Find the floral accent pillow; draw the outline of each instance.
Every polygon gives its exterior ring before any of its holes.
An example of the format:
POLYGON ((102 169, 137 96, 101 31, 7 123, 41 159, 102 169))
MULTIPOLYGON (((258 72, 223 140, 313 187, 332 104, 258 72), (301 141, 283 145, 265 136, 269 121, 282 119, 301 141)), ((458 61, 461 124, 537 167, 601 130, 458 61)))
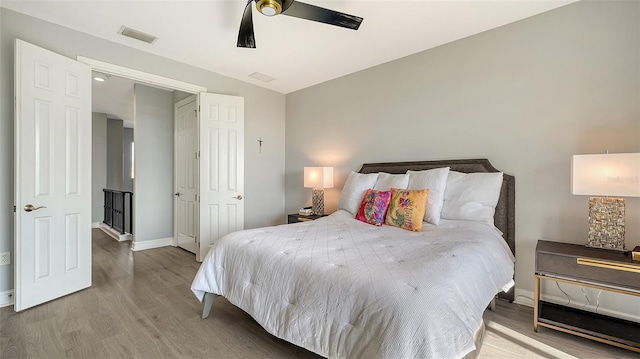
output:
POLYGON ((385 219, 385 215, 391 198, 391 191, 379 191, 371 189, 368 189, 365 194, 358 212, 355 217, 358 220, 378 226, 382 225, 385 219))
POLYGON ((421 231, 424 216, 426 208, 429 189, 415 190, 411 190, 391 188, 391 198, 386 219, 385 224, 398 227, 412 231, 421 231))

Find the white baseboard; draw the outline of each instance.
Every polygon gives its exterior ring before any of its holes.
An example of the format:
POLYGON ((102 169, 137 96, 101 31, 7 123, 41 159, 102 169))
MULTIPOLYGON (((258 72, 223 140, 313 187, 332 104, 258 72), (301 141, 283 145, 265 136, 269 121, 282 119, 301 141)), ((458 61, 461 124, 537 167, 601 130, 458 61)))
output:
POLYGON ((5 292, 0 292, 0 308, 8 306, 14 305, 14 290, 12 289, 13 290, 3 291, 5 292))
POLYGON ((534 305, 533 299, 534 297, 533 292, 516 288, 514 293, 515 295, 514 302, 520 305, 528 306, 529 307, 533 307, 534 305))
POLYGON ((99 228, 108 235, 117 240, 118 241, 124 241, 133 240, 133 235, 129 233, 126 233, 122 234, 105 224, 105 223, 101 222, 99 228))
POLYGON ((100 224, 103 222, 92 222, 92 228, 100 228, 100 224))
MULTIPOLYGON (((601 302, 600 305, 597 309, 597 313, 627 320, 637 322, 638 320, 637 313, 627 313, 606 308, 601 302)), ((515 289, 515 303, 526 306, 533 307, 533 303, 534 293, 530 291, 521 289, 515 289)), ((585 297, 574 296, 570 296, 571 302, 570 307, 592 312, 596 312, 596 303, 586 303, 585 297)), ((541 300, 562 305, 567 305, 567 298, 553 295, 541 294, 541 300)), ((631 308, 629 309, 633 310, 636 308, 631 308)))
POLYGON ((168 238, 164 238, 151 240, 141 241, 133 241, 131 249, 133 251, 138 251, 169 246, 173 245, 173 236, 168 238))

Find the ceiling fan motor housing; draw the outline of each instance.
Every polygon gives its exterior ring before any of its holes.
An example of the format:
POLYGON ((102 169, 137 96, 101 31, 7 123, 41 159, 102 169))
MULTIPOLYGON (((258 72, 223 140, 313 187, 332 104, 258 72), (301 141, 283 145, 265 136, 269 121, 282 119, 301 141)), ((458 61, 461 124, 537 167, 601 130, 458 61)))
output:
POLYGON ((282 13, 282 4, 280 0, 259 0, 256 2, 256 6, 259 12, 267 16, 273 16, 282 13))
POLYGON ((244 10, 238 36, 237 46, 243 48, 255 48, 255 39, 253 27, 252 10, 252 3, 255 2, 257 10, 264 15, 271 16, 281 14, 297 18, 304 19, 355 30, 359 28, 363 18, 320 7, 294 0, 247 0, 244 10))

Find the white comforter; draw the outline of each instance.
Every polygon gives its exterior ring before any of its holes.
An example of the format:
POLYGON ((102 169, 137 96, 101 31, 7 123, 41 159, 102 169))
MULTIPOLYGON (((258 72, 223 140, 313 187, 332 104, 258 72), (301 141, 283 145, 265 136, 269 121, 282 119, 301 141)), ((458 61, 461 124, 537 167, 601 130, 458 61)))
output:
POLYGON ((216 241, 203 262, 192 284, 191 290, 202 301, 205 291, 224 296, 233 304, 247 312, 271 334, 329 358, 459 358, 475 349, 474 334, 481 324, 483 311, 496 293, 512 285, 514 259, 507 245, 494 228, 485 224, 465 221, 444 221, 438 227, 426 224, 422 232, 416 233, 389 226, 378 227, 355 220, 348 212, 338 211, 330 216, 309 222, 235 232, 216 241))

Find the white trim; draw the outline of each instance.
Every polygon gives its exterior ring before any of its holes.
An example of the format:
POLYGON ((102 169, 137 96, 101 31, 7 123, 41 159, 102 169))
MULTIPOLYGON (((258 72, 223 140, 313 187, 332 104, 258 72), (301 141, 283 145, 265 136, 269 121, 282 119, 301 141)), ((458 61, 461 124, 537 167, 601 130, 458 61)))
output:
POLYGON ((101 222, 99 228, 105 233, 116 240, 120 242, 129 240, 133 240, 133 235, 129 233, 126 233, 122 234, 117 231, 103 222, 101 222))
POLYGON ((515 291, 514 303, 521 305, 527 306, 533 308, 534 304, 533 300, 534 296, 533 297, 533 292, 526 290, 516 288, 515 291), (524 301, 521 300, 524 299, 524 301))
POLYGON ((103 222, 92 222, 92 227, 93 229, 98 228, 100 228, 100 224, 103 222))
MULTIPOLYGON (((627 320, 637 322, 637 316, 632 313, 626 313, 606 308, 601 304, 598 308, 597 313, 627 320)), ((531 291, 520 289, 515 289, 515 303, 526 306, 533 307, 533 301, 534 295, 531 291), (519 301, 519 297, 525 298, 524 302, 519 301), (531 298, 531 301, 527 300, 531 298)), ((595 312, 596 307, 595 303, 587 304, 584 298, 571 296, 571 303, 570 307, 588 311, 595 312)), ((541 294, 541 299, 553 303, 563 305, 567 305, 567 300, 566 298, 553 295, 541 294)))
POLYGON ((172 236, 167 238, 163 238, 151 240, 141 241, 132 241, 131 251, 138 251, 150 249, 163 247, 172 245, 173 240, 172 236))
POLYGON ((77 56, 77 61, 86 64, 96 71, 111 75, 117 76, 148 84, 196 94, 200 92, 207 92, 207 88, 197 85, 157 75, 101 61, 81 56, 77 56))
POLYGON ((0 308, 8 306, 14 305, 14 291, 12 288, 11 290, 0 292, 0 308))

